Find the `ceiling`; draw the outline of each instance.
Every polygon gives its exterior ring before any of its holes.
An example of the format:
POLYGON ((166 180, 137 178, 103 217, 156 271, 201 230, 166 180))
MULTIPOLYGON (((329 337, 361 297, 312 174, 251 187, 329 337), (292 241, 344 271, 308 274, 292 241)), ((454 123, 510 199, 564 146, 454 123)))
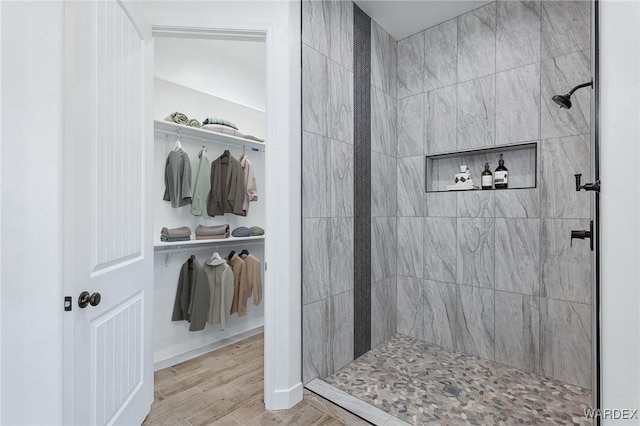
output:
POLYGON ((394 39, 398 41, 421 31, 492 2, 491 1, 471 0, 418 0, 410 1, 400 0, 396 1, 390 0, 354 0, 358 6, 389 33, 394 39))

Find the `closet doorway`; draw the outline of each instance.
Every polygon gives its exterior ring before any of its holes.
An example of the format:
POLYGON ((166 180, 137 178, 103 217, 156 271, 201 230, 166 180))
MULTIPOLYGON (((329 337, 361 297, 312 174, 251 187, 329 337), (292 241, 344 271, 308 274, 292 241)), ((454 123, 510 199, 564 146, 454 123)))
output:
MULTIPOLYGON (((163 176, 154 169, 154 151, 172 142, 156 142, 155 121, 163 122, 169 113, 153 117, 153 42, 163 37, 179 39, 262 41, 265 52, 266 105, 264 168, 264 183, 257 181, 259 202, 264 202, 263 282, 264 330, 264 401, 269 409, 287 409, 302 399, 300 347, 300 273, 299 198, 291 194, 300 194, 299 97, 300 74, 299 61, 299 5, 292 3, 256 3, 248 11, 245 4, 209 2, 188 5, 183 2, 93 2, 65 2, 65 69, 65 138, 65 184, 65 306, 65 313, 64 376, 65 422, 104 423, 127 422, 121 414, 128 405, 134 407, 138 424, 153 403, 153 372, 160 362, 175 363, 228 342, 204 337, 198 346, 181 345, 176 351, 157 358, 154 317, 159 318, 154 268, 164 261, 168 266, 181 255, 183 265, 193 254, 176 250, 155 254, 154 243, 159 242, 162 227, 184 225, 178 221, 156 224, 155 204, 164 199, 163 176), (125 209, 130 215, 122 214, 123 206, 140 206, 139 210, 125 209), (96 260, 96 250, 106 250, 110 253, 96 260), (141 265, 140 274, 129 274, 128 269, 141 265), (109 339, 96 338, 96 327, 109 339), (129 301, 140 302, 125 313, 129 301), (124 138, 122 128, 131 130, 130 138, 124 138), (113 254, 114 242, 124 249, 113 254), (110 172, 94 167, 96 160, 110 172), (122 356, 131 345, 133 356, 122 356), (103 300, 99 304, 93 293, 100 293, 103 300), (92 131, 98 124, 103 132, 92 131), (129 175, 120 172, 126 165, 129 175), (123 288, 121 296, 113 290, 123 288), (74 330, 81 326, 82 336, 74 330), (95 272, 96 264, 104 269, 95 272)), ((198 130, 189 128, 180 132, 181 145, 187 144, 187 132, 198 130)), ((226 146, 209 147, 208 152, 224 153, 226 146)), ((173 309, 165 314, 166 325, 172 326, 173 309)), ((230 155, 238 156, 242 150, 229 146, 230 155)), ((234 248, 227 246, 217 252, 225 256, 234 248)), ((193 222, 189 232, 192 239, 198 223, 193 222)), ((224 332, 230 332, 231 321, 224 332)))
POLYGON ((176 423, 185 420, 212 421, 229 413, 229 390, 244 392, 244 402, 264 406, 264 291, 270 284, 265 276, 266 242, 269 237, 266 218, 266 152, 267 148, 266 79, 266 46, 264 33, 183 31, 176 35, 176 28, 154 28, 154 160, 153 164, 154 282, 153 344, 155 381, 154 404, 146 420, 150 424, 166 421, 166 415, 176 416, 176 423), (194 398, 194 402, 176 410, 177 402, 194 398))

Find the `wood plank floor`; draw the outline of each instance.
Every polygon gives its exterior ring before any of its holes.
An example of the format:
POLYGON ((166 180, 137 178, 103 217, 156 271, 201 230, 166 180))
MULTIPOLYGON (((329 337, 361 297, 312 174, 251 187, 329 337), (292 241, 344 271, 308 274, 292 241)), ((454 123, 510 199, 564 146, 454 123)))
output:
POLYGON ((154 400, 151 410, 143 425, 189 426, 212 425, 220 426, 289 425, 303 426, 367 425, 368 423, 305 389, 303 401, 291 409, 278 411, 265 411, 263 400, 263 334, 261 333, 215 351, 156 372, 154 400))

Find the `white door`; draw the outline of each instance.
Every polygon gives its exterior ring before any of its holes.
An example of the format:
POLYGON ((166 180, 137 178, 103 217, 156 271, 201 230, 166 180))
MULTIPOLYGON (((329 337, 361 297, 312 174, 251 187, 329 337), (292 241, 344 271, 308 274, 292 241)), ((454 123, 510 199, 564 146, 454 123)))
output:
POLYGON ((152 43, 150 27, 142 23, 129 7, 117 1, 90 1, 65 2, 65 97, 65 296, 71 296, 71 312, 65 312, 65 424, 141 424, 153 400, 153 367, 151 339, 153 288, 153 257, 150 198, 152 158, 151 79, 152 43), (101 295, 85 299, 85 308, 78 305, 82 291, 101 295))

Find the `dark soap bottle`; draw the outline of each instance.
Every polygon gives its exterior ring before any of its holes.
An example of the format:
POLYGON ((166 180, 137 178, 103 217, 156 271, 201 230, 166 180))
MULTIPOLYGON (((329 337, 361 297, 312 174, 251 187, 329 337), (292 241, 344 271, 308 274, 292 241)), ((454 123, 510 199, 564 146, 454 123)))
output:
POLYGON ((506 189, 508 186, 508 170, 504 165, 503 154, 500 154, 499 165, 495 171, 494 184, 496 189, 506 189))
POLYGON ((483 190, 492 189, 493 181, 493 175, 489 167, 489 162, 485 163, 485 168, 483 172, 482 171, 481 182, 481 187, 483 190))

